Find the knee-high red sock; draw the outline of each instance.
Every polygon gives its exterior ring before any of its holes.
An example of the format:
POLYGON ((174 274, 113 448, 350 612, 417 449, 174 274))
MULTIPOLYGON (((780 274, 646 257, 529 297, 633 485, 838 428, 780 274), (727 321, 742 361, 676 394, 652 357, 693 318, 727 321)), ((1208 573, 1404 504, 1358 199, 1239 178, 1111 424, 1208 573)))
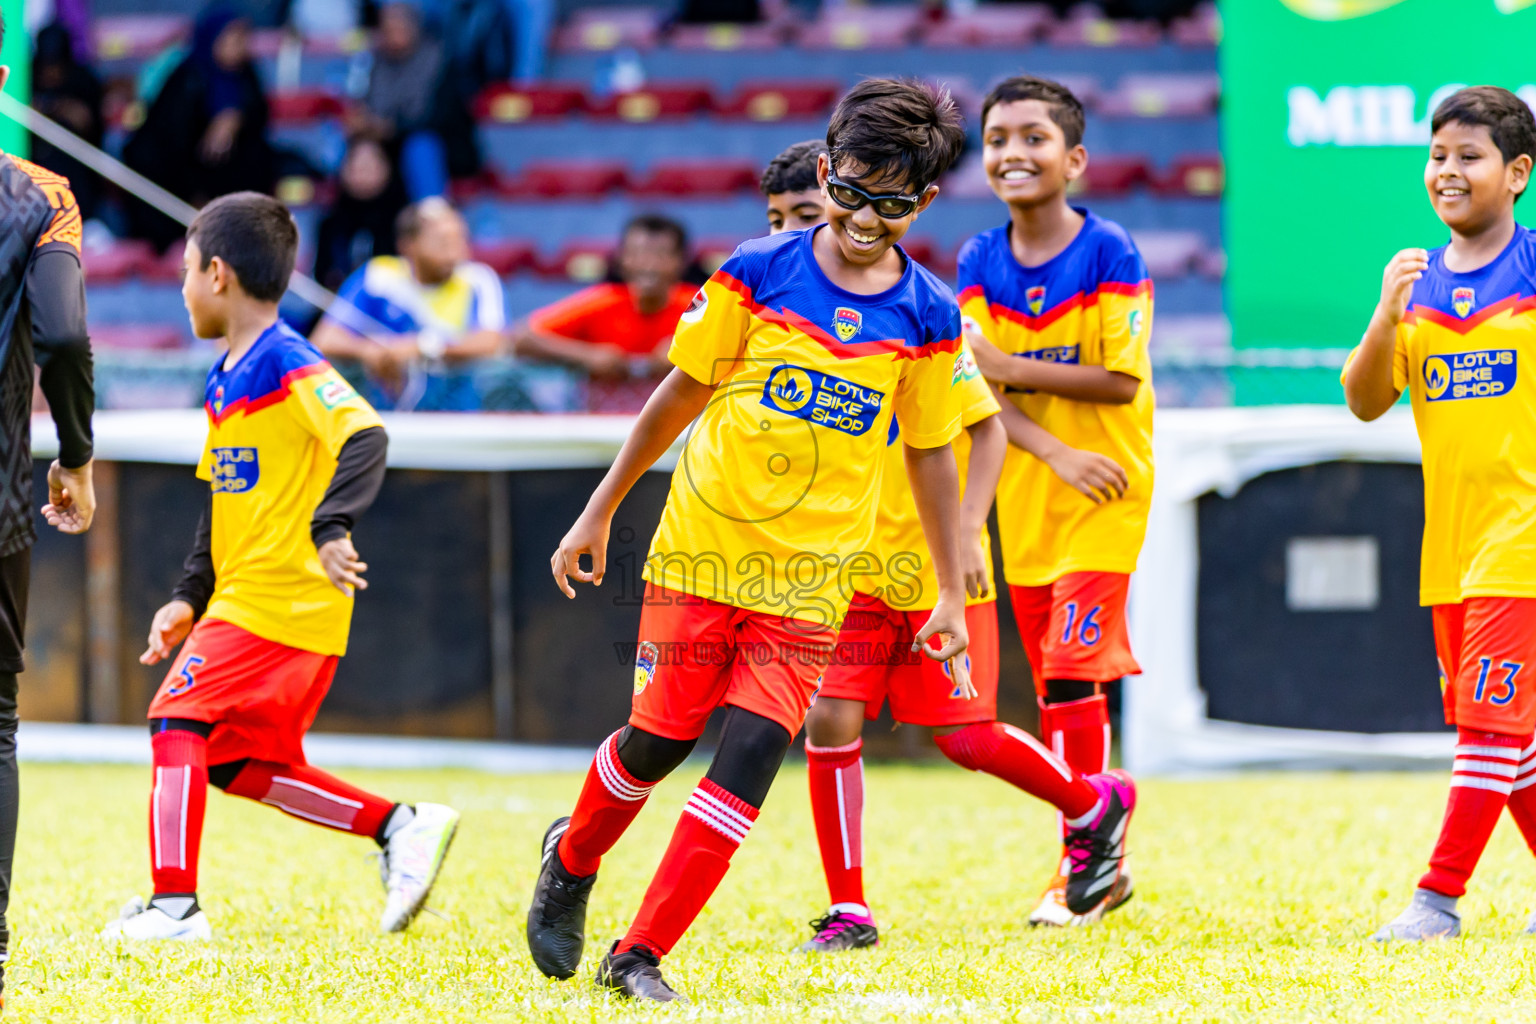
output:
POLYGON ((1087 776, 1107 770, 1110 745, 1110 727, 1107 696, 1100 694, 1080 700, 1048 705, 1042 704, 1042 736, 1050 749, 1077 772, 1087 776))
POLYGON ((1507 806, 1529 849, 1536 854, 1536 743, 1528 743, 1521 752, 1519 764, 1507 806))
POLYGON ((1091 812, 1099 801, 1098 793, 1084 776, 1056 757, 1029 734, 1012 726, 994 721, 969 725, 953 733, 936 736, 934 740, 946 757, 962 767, 991 774, 1057 807, 1066 819, 1079 819, 1091 812))
POLYGON ((867 909, 862 880, 862 825, 864 801, 862 743, 861 738, 846 746, 822 748, 805 743, 811 804, 831 904, 857 904, 867 909))
POLYGON ((660 957, 668 953, 693 922, 727 872, 731 858, 757 818, 760 811, 706 778, 702 780, 690 798, 632 925, 618 947, 620 953, 642 944, 660 957))
POLYGON ((173 728, 152 736, 152 752, 154 781, 150 806, 151 869, 155 894, 196 892, 200 840, 205 814, 207 779, 207 739, 198 733, 173 728))
POLYGON ((625 769, 618 755, 619 730, 610 735, 598 749, 572 813, 568 828, 560 840, 557 852, 564 867, 574 875, 583 877, 598 871, 602 857, 624 833, 643 807, 656 783, 639 781, 625 769))
POLYGON ((395 806, 393 802, 360 789, 311 766, 299 766, 252 760, 248 762, 227 788, 228 793, 268 804, 292 816, 330 828, 358 835, 376 838, 395 806))
POLYGON ((1459 730, 1447 807, 1440 834, 1430 861, 1430 869, 1420 880, 1419 887, 1452 897, 1462 896, 1471 875, 1509 798, 1519 765, 1521 751, 1532 738, 1463 729, 1459 730))

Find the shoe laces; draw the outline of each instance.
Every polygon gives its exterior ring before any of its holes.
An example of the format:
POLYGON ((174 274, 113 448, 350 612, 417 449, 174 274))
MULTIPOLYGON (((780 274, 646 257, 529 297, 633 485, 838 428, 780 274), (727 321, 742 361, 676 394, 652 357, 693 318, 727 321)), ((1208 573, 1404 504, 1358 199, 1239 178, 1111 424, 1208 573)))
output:
POLYGON ((587 880, 568 876, 562 865, 557 862, 550 866, 549 877, 549 884, 546 890, 542 916, 546 924, 551 923, 560 915, 574 908, 577 905, 581 884, 587 880))
POLYGON ((815 933, 813 941, 820 942, 828 942, 850 928, 856 923, 843 913, 827 914, 819 919, 812 919, 809 923, 815 933))
POLYGON ((1064 843, 1074 872, 1081 871, 1088 863, 1109 857, 1112 852, 1112 845, 1107 836, 1102 834, 1100 829, 1089 826, 1081 829, 1073 830, 1066 836, 1064 843))

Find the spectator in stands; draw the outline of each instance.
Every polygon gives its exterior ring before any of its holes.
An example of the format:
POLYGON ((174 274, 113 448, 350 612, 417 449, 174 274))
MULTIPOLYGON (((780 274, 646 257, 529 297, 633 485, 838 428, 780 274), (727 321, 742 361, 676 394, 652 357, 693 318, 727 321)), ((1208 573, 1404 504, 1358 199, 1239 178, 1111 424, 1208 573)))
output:
POLYGON ((635 217, 624 227, 617 256, 620 282, 596 284, 535 312, 514 334, 514 352, 523 357, 564 363, 586 371, 594 379, 589 390, 589 407, 594 411, 636 411, 671 366, 666 356, 677 324, 698 289, 682 281, 690 253, 685 229, 676 221, 654 213, 635 217))
MULTIPOLYGON (((100 79, 90 67, 77 60, 70 30, 60 22, 56 21, 41 29, 36 36, 32 69, 32 104, 39 112, 61 124, 92 145, 101 146, 104 132, 103 115, 103 87, 100 79)), ((96 215, 100 198, 101 183, 98 176, 76 160, 39 138, 33 141, 32 156, 35 162, 69 179, 83 218, 90 219, 96 215)))
POLYGON ((340 290, 340 300, 327 311, 310 339, 329 358, 362 365, 369 399, 377 408, 466 411, 478 408, 469 363, 498 353, 505 331, 504 297, 500 280, 487 265, 469 260, 468 231, 462 216, 444 200, 435 196, 404 208, 394 228, 400 256, 375 256, 350 276, 340 290))
MULTIPOLYGON (((247 190, 271 194, 276 182, 276 157, 268 139, 268 104, 250 52, 250 25, 231 8, 219 4, 205 10, 195 23, 190 52, 170 74, 150 105, 143 123, 125 145, 124 160, 130 167, 197 207, 225 193, 247 190)), ((152 241, 161 249, 183 236, 183 227, 142 203, 133 201, 128 208, 131 234, 152 241)))
POLYGON ((460 93, 456 76, 451 74, 442 42, 423 33, 419 10, 408 3, 390 2, 381 6, 373 64, 361 107, 354 115, 354 129, 386 144, 396 159, 407 191, 413 201, 446 194, 450 178, 477 174, 480 164, 473 120, 466 97, 460 93))
POLYGON ((407 197, 381 145, 370 138, 355 138, 350 142, 338 172, 336 200, 318 226, 314 277, 327 288, 338 289, 353 272, 373 257, 396 254, 395 220, 407 203, 407 197))

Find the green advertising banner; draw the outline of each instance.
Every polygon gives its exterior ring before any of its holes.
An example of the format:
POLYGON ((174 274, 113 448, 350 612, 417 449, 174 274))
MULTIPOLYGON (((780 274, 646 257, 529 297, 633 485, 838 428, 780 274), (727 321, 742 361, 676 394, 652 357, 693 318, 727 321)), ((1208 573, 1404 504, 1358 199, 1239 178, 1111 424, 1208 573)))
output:
MULTIPOLYGON (((1465 84, 1493 84, 1510 88, 1536 107, 1536 0, 1224 0, 1220 63, 1223 82, 1223 147, 1226 166, 1224 217, 1228 261, 1226 302, 1236 348, 1349 348, 1357 342, 1379 295, 1382 269, 1393 253, 1408 246, 1436 247, 1449 239, 1428 202, 1423 182, 1431 112, 1441 99, 1465 84)), ((1288 401, 1342 402, 1336 369, 1303 371, 1252 370, 1235 375, 1235 399, 1240 405, 1288 401)), ((1536 224, 1536 196, 1516 207, 1524 223, 1536 224)))
MULTIPOLYGON (((24 26, 25 0, 0 0, 0 13, 3 17, 6 28, 3 46, 0 46, 0 64, 10 67, 10 75, 4 90, 10 95, 24 101, 29 97, 30 45, 24 26)), ((8 118, 0 116, 0 150, 25 156, 29 151, 27 132, 8 118)))

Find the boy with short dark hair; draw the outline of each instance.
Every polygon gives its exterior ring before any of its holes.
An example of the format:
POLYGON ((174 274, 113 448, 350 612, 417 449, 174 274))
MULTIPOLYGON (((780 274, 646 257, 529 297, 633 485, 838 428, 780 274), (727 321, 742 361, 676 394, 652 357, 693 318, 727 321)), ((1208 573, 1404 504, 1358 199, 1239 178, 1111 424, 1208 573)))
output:
POLYGON ((574 597, 568 578, 601 583, 611 516, 629 487, 697 417, 647 561, 631 718, 600 747, 571 817, 556 819, 545 836, 541 871, 528 917, 527 934, 535 964, 548 976, 570 977, 582 958, 586 904, 602 857, 628 828, 653 788, 690 753, 715 708, 727 707, 716 758, 689 800, 631 929, 601 960, 598 982, 633 997, 665 1002, 677 998, 658 968, 709 899, 755 819, 818 685, 839 622, 848 608, 850 576, 873 571, 867 560, 887 433, 899 422, 916 503, 933 555, 939 596, 925 625, 906 641, 951 666, 966 693, 964 594, 957 549, 958 485, 950 442, 959 430, 959 404, 953 385, 960 342, 959 312, 951 291, 896 248, 964 144, 959 112, 948 94, 914 81, 868 80, 846 94, 833 116, 817 175, 831 197, 826 226, 745 242, 701 289, 678 329, 670 355, 675 368, 648 403, 614 465, 551 559, 557 585, 574 597))
POLYGON ((1536 380, 1536 233, 1516 223, 1512 209, 1528 187, 1536 151, 1536 119, 1521 98, 1502 88, 1483 86, 1458 90, 1435 109, 1424 183, 1435 212, 1452 233, 1449 243, 1432 251, 1410 248, 1395 254, 1384 271, 1380 298, 1363 338, 1341 375, 1349 407, 1363 421, 1386 413, 1407 388, 1423 450, 1425 509, 1420 604, 1431 606, 1446 720, 1458 729, 1447 810, 1432 857, 1407 909, 1376 933, 1375 940, 1426 940, 1460 935, 1457 904, 1506 804, 1529 846, 1536 852, 1536 691, 1530 684, 1536 653, 1536 494, 1528 469, 1536 460, 1536 380))
POLYGON ((800 230, 815 226, 824 220, 823 196, 817 174, 818 159, 827 152, 825 141, 817 139, 793 144, 769 162, 760 179, 760 190, 767 200, 767 217, 771 233, 787 230, 800 230))
POLYGON ((374 839, 382 849, 386 901, 380 928, 395 932, 409 925, 427 898, 457 825, 459 813, 442 805, 393 803, 308 766, 302 744, 346 648, 354 592, 367 586, 350 530, 375 497, 384 478, 387 438, 378 415, 305 340, 278 319, 278 306, 294 266, 299 234, 291 216, 277 200, 255 193, 235 193, 204 206, 187 231, 183 296, 196 335, 227 340, 228 351, 210 371, 206 388, 208 438, 196 473, 210 483, 210 495, 180 582, 154 619, 141 663, 155 665, 187 641, 148 709, 155 771, 149 821, 154 894, 147 906, 135 899, 101 937, 131 940, 207 940, 213 933, 196 897, 198 857, 208 783, 314 823, 374 839))
MULTIPOLYGON (((1090 775, 1107 769, 1111 733, 1104 684, 1140 671, 1130 649, 1126 618, 1128 586, 1145 533, 1152 486, 1152 422, 1154 403, 1148 347, 1152 309, 1152 281, 1126 230, 1068 202, 1067 188, 1087 167, 1083 106, 1065 86, 1032 76, 1017 76, 994 87, 983 106, 983 160, 989 184, 1009 209, 1009 223, 968 240, 958 257, 960 297, 980 371, 1005 394, 1001 416, 1011 442, 998 491, 1000 537, 1013 610, 1034 675, 1043 733, 1050 747, 1077 772, 1090 775)), ((1085 924, 1129 899, 1132 884, 1118 857, 1089 911, 1068 892, 1075 854, 1070 848, 1029 921, 1055 925, 1085 924)))

